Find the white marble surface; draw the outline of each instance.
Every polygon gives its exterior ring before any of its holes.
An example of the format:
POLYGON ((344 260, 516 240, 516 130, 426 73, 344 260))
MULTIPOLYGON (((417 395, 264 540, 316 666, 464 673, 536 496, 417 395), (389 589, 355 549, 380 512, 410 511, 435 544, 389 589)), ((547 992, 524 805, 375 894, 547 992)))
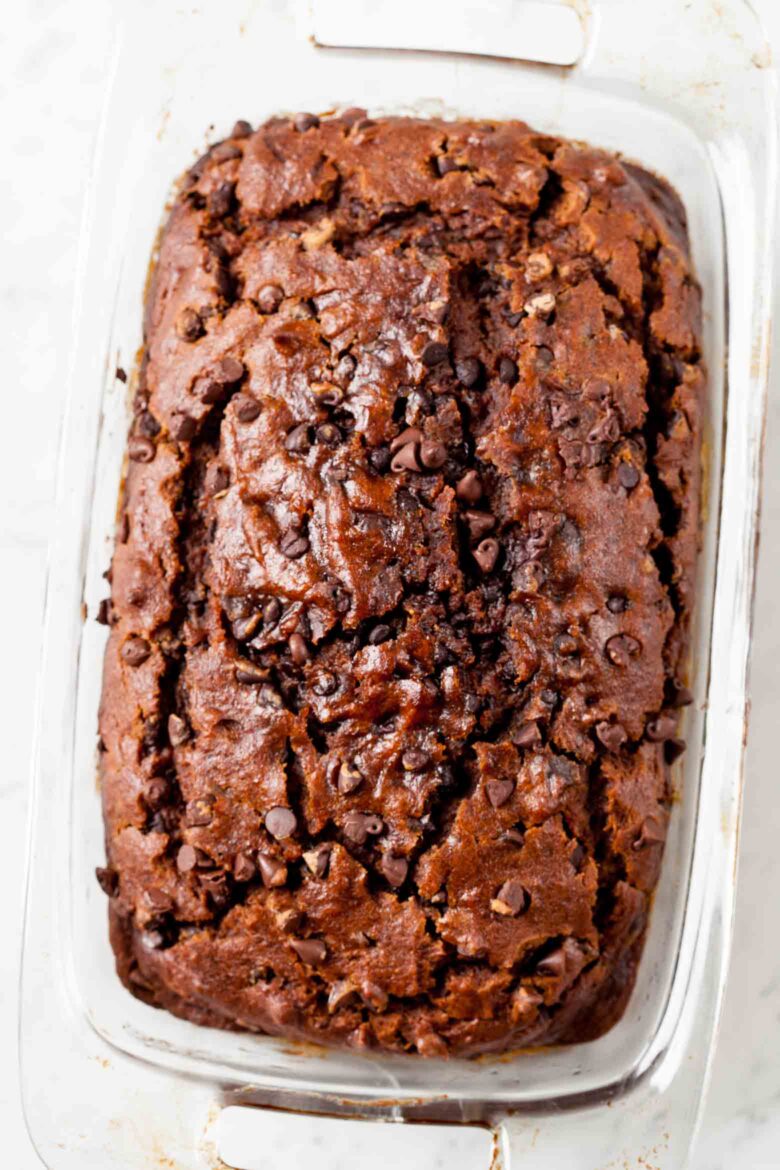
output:
MULTIPOLYGON (((21 0, 5 9, 0 44, 0 116, 4 141, 0 205, 4 242, 0 279, 2 346, 0 469, 0 611, 4 616, 0 665, 0 723, 4 753, 0 785, 6 932, 0 951, 0 1113, 5 1165, 24 1170, 40 1165, 25 1133, 18 1096, 16 1040, 16 989, 33 691, 38 655, 47 531, 50 523, 58 427, 69 348, 70 316, 79 218, 91 146, 100 108, 102 79, 109 27, 122 6, 118 0, 21 0)), ((693 1170, 771 1170, 780 1166, 780 781, 778 777, 775 714, 780 696, 780 610, 775 601, 780 567, 780 394, 770 400, 763 524, 752 678, 753 712, 750 736, 735 944, 726 1005, 702 1136, 693 1161, 693 1170)), ((780 4, 775 0, 753 0, 767 22, 776 56, 780 60, 780 4)), ((372 1158, 374 1170, 390 1169, 379 1147, 372 1158)), ((276 1165, 294 1165, 283 1148, 277 1147, 276 1165)), ((449 1155, 448 1170, 473 1170, 449 1155)), ((780 343, 775 342, 775 369, 780 369, 780 343)), ((296 1150, 306 1148, 296 1125, 296 1150)))

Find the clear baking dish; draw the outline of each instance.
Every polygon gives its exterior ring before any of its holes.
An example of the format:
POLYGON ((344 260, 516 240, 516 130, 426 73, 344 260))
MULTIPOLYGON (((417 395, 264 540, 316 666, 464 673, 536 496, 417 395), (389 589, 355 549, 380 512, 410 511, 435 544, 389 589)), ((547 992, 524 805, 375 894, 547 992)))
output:
MULTIPOLYGON (((495 1128, 484 1164, 595 1170, 605 1164, 684 1166, 700 1110, 722 997, 731 930, 747 701, 746 688, 766 386, 776 178, 774 80, 762 32, 748 3, 737 0, 590 1, 494 0, 478 9, 431 0, 418 22, 410 3, 243 2, 230 7, 136 4, 117 33, 108 94, 87 201, 50 567, 37 726, 21 1005, 22 1087, 29 1129, 45 1164, 56 1169, 231 1166, 247 1170, 273 1165, 258 1153, 271 1122, 255 1105, 364 1119, 472 1123, 495 1128), (149 258, 173 178, 240 116, 257 122, 278 111, 331 108, 364 105, 372 112, 437 112, 447 116, 522 117, 537 128, 621 151, 668 178, 686 202, 695 265, 705 292, 705 352, 709 373, 706 511, 691 681, 696 698, 684 728, 689 747, 675 781, 679 794, 637 986, 622 1022, 596 1042, 476 1061, 373 1057, 200 1028, 132 999, 116 979, 94 867, 103 858, 103 829, 95 773, 96 722, 104 632, 92 619, 105 586, 128 419, 127 387, 116 376, 117 365, 131 369, 141 341, 141 306, 149 258)), ((427 1130, 404 1127, 415 1166, 432 1142, 427 1130)), ((353 1124, 355 1165, 364 1159, 363 1127, 353 1124)))

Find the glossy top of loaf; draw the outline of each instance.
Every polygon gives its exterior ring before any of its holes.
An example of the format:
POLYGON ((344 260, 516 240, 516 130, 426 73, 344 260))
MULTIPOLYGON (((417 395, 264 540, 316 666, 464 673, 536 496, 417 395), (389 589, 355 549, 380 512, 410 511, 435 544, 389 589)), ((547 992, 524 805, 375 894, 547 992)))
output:
POLYGON ((120 976, 136 995, 201 1023, 431 1055, 592 1038, 617 1019, 630 991, 666 834, 673 757, 697 549, 701 410, 700 309, 680 202, 664 183, 606 153, 511 124, 368 118, 354 110, 339 117, 274 119, 253 132, 242 122, 183 179, 161 242, 147 303, 144 348, 111 581, 100 739, 108 863, 101 871, 120 976))

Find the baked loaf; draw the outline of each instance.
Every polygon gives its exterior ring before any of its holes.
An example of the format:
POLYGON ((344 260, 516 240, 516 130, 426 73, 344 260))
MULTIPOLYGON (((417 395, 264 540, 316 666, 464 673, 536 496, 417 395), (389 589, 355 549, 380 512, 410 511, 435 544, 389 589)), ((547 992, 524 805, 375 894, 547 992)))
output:
POLYGON ((523 124, 367 118, 361 110, 322 120, 310 115, 237 127, 185 176, 163 235, 147 301, 145 337, 111 581, 100 740, 108 862, 97 874, 110 899, 110 929, 120 977, 135 995, 199 1023, 431 1056, 594 1038, 619 1018, 631 989, 668 824, 669 763, 684 745, 676 738, 697 546, 703 377, 700 359, 700 294, 690 268, 683 208, 663 182, 596 149, 536 133, 523 124))

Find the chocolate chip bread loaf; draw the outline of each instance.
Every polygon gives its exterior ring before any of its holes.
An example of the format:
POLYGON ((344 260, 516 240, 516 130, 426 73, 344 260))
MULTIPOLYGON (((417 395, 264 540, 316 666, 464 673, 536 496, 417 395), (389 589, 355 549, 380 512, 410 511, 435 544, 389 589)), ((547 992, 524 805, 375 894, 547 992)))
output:
POLYGON ((97 873, 110 901, 110 928, 120 976, 135 995, 199 1023, 431 1056, 597 1037, 621 1015, 631 988, 668 826, 669 764, 684 746, 676 736, 697 549, 701 410, 700 307, 679 200, 661 181, 598 150, 535 133, 524 124, 369 118, 354 110, 322 121, 311 115, 237 127, 187 174, 171 211, 152 279, 111 584, 100 737, 108 864, 97 873))

